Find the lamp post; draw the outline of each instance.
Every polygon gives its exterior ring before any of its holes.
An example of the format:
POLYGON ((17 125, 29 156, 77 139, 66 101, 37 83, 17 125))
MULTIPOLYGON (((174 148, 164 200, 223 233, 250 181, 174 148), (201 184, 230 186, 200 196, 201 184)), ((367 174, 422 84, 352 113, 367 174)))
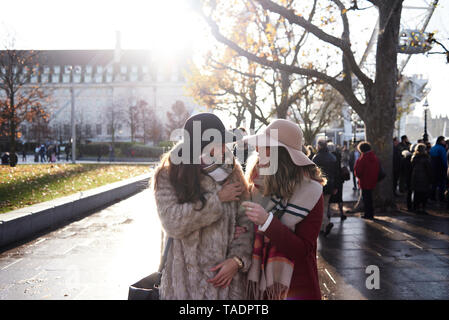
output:
POLYGON ((71 142, 72 148, 71 146, 72 158, 72 163, 75 164, 76 162, 76 135, 75 114, 75 102, 74 89, 73 66, 70 66, 71 76, 71 85, 70 89, 71 97, 71 132, 72 130, 71 137, 71 142))
POLYGON ((426 99, 424 105, 423 104, 424 110, 424 130, 423 139, 424 143, 427 143, 428 141, 427 124, 427 113, 429 106, 427 98, 426 99))

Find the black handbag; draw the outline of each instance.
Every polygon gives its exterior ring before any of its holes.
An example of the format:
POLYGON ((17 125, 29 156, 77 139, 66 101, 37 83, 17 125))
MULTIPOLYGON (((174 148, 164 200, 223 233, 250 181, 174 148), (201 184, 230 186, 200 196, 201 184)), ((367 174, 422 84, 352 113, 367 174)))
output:
POLYGON ((153 273, 148 276, 129 286, 128 300, 159 300, 159 287, 161 282, 162 272, 164 268, 167 257, 168 252, 170 247, 173 240, 172 238, 168 238, 165 246, 163 256, 159 268, 157 272, 153 273))
POLYGON ((350 180, 350 173, 347 167, 341 167, 341 177, 343 181, 346 181, 350 180))

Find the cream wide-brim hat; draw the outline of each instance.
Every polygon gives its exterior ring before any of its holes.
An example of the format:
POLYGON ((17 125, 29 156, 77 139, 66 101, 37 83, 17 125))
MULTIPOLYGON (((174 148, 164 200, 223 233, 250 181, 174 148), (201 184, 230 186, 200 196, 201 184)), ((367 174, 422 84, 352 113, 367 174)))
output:
POLYGON ((263 147, 276 147, 280 146, 285 148, 289 153, 292 160, 296 165, 301 166, 311 165, 315 164, 302 152, 303 135, 302 131, 298 125, 290 120, 282 119, 276 119, 267 126, 261 133, 243 137, 243 141, 247 141, 251 145, 263 147))

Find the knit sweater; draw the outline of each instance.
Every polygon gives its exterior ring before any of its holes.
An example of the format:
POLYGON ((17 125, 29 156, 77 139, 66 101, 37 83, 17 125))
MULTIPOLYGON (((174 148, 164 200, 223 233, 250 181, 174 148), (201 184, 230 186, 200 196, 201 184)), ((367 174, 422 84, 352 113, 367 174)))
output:
MULTIPOLYGON (((205 196, 207 201, 202 210, 194 210, 201 205, 190 203, 179 204, 174 189, 169 180, 167 168, 161 168, 159 174, 155 197, 158 212, 165 235, 174 238, 172 245, 169 251, 161 282, 160 295, 162 300, 176 300, 180 299, 189 300, 212 300, 243 299, 245 295, 246 283, 244 277, 249 268, 251 261, 253 237, 254 237, 252 223, 247 217, 243 210, 239 210, 239 202, 221 202, 217 193, 223 188, 208 176, 202 175, 201 186, 208 192, 205 196), (208 270, 234 255, 243 259, 244 266, 234 277, 229 287, 225 288, 216 288, 206 280, 213 279, 217 272, 208 270), (236 225, 246 227, 248 231, 237 238, 233 238, 236 225)), ((243 175, 240 165, 236 165, 230 177, 231 181, 243 181, 243 175)))

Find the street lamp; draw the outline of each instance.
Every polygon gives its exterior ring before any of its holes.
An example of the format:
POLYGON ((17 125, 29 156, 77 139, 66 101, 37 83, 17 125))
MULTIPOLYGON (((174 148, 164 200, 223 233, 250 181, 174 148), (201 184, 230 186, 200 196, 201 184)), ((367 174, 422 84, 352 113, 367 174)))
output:
POLYGON ((74 70, 73 66, 70 66, 71 80, 71 85, 70 89, 71 97, 71 145, 72 159, 72 163, 75 164, 76 162, 76 135, 75 114, 75 102, 74 89, 74 85, 73 70, 74 70))
POLYGON ((426 99, 424 105, 423 104, 424 110, 424 130, 423 139, 424 143, 427 143, 428 141, 427 124, 427 113, 429 106, 427 98, 426 99))

